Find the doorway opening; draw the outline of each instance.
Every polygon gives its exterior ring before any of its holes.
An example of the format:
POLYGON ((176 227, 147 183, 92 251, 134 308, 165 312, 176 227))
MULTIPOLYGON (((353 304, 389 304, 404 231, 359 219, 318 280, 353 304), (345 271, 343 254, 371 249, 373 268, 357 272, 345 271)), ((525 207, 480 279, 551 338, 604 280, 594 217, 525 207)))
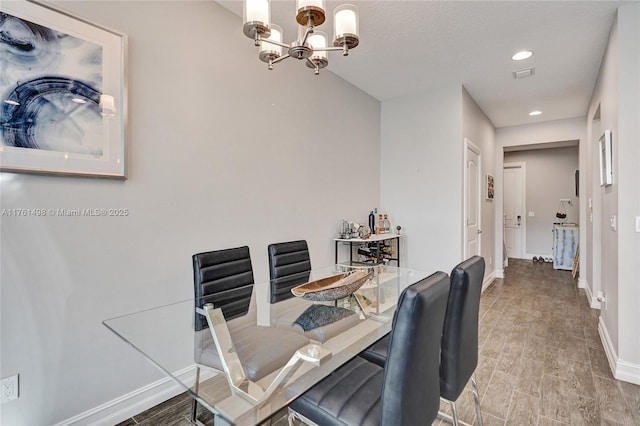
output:
POLYGON ((481 215, 482 177, 481 156, 480 149, 469 140, 465 138, 465 144, 464 191, 464 218, 463 235, 464 240, 463 245, 464 249, 463 258, 467 259, 475 255, 481 255, 481 215))
POLYGON ((504 227, 505 249, 507 252, 507 258, 514 258, 521 259, 525 258, 526 236, 526 220, 524 214, 526 210, 526 163, 522 162, 516 163, 505 163, 503 171, 504 193, 503 199, 504 203, 503 213, 504 217, 503 226, 504 227))
POLYGON ((556 225, 577 225, 580 219, 579 204, 576 183, 576 173, 579 169, 579 153, 578 140, 565 141, 504 148, 503 163, 503 193, 502 214, 503 238, 507 257, 552 262, 554 245, 553 230, 556 225))

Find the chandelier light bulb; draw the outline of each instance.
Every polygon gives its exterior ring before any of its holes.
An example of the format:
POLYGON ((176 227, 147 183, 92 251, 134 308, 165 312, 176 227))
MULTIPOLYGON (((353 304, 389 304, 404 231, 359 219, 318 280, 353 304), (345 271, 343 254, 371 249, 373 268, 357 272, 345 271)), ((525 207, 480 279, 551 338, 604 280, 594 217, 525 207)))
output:
POLYGON ((334 46, 343 46, 346 44, 349 49, 357 46, 359 42, 359 33, 358 10, 356 6, 350 4, 346 4, 335 7, 334 14, 334 46))
POLYGON ((357 10, 354 10, 355 6, 351 5, 343 5, 337 7, 334 12, 334 21, 335 37, 342 37, 346 35, 358 35, 357 18, 357 10))
POLYGON ((270 9, 270 0, 245 0, 243 4, 243 17, 244 21, 243 32, 248 37, 256 40, 256 45, 259 45, 258 38, 260 36, 269 37, 270 9))
POLYGON ((327 37, 326 33, 320 31, 316 31, 308 38, 308 42, 314 50, 313 54, 311 57, 312 60, 322 58, 327 59, 327 52, 323 50, 316 50, 319 49, 325 49, 327 46, 327 37))
POLYGON ((327 40, 327 36, 324 32, 318 31, 308 37, 308 42, 313 51, 306 64, 310 68, 314 69, 314 74, 319 76, 319 70, 326 67, 328 63, 327 40))
POLYGON ((268 25, 270 21, 270 9, 269 0, 246 0, 244 12, 245 14, 244 18, 244 22, 259 22, 268 25))
POLYGON ((281 45, 273 43, 265 42, 265 40, 273 41, 278 43, 282 43, 283 37, 283 31, 281 27, 275 24, 270 24, 270 36, 264 40, 260 45, 259 57, 261 61, 269 63, 269 61, 272 61, 282 56, 283 52, 283 48, 281 45))

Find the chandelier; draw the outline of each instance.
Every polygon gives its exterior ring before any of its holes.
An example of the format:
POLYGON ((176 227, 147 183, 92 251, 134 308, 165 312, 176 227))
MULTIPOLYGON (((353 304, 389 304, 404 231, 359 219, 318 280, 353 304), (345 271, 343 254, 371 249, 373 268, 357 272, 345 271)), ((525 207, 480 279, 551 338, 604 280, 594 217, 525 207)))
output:
POLYGON ((296 20, 298 24, 298 38, 290 44, 283 43, 283 32, 281 27, 271 23, 270 8, 271 0, 244 0, 243 16, 244 20, 243 32, 248 37, 254 40, 255 46, 259 47, 259 59, 268 64, 268 69, 272 70, 274 65, 290 57, 300 60, 305 60, 308 67, 314 69, 314 74, 318 76, 319 70, 328 66, 328 51, 342 51, 344 56, 348 55, 349 49, 353 49, 359 44, 358 11, 357 6, 346 4, 336 7, 334 11, 334 24, 333 47, 328 46, 326 33, 319 31, 315 31, 315 27, 323 24, 325 20, 324 0, 296 0, 296 20))

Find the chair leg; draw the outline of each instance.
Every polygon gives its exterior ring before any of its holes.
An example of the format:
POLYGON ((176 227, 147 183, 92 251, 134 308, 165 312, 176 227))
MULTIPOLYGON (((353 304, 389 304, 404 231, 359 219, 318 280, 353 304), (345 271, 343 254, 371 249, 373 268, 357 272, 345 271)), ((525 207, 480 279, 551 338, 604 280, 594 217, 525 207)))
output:
POLYGON ((288 426, 293 426, 295 425, 294 421, 296 416, 295 417, 295 412, 289 408, 288 411, 288 426))
MULTIPOLYGON (((198 401, 194 398, 193 397, 192 406, 192 411, 190 420, 192 424, 198 424, 197 415, 198 401)), ((200 368, 198 365, 196 368, 196 376, 194 388, 194 393, 197 394, 198 392, 199 386, 200 372, 200 368)))
POLYGON ((459 426, 459 421, 458 419, 456 405, 454 401, 449 401, 450 407, 451 407, 452 415, 451 414, 453 425, 455 426, 459 426))
POLYGON ((319 425, 303 416, 290 408, 288 408, 288 426, 295 426, 295 424, 294 420, 297 419, 305 425, 310 426, 319 426, 319 425))
POLYGON ((452 412, 451 415, 446 414, 440 411, 438 412, 437 417, 442 419, 447 422, 452 424, 455 426, 473 426, 459 419, 457 413, 457 407, 454 401, 450 401, 446 399, 441 397, 440 400, 449 403, 452 412))
POLYGON ((475 372, 472 375, 471 379, 472 385, 472 391, 474 396, 476 413, 477 421, 478 426, 483 426, 483 424, 480 405, 480 400, 477 382, 475 372))

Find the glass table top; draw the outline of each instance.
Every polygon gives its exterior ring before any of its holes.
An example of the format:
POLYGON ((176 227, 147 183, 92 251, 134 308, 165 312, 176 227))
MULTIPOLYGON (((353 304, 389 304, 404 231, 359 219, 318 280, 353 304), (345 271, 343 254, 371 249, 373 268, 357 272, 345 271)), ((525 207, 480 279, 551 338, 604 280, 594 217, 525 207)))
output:
MULTIPOLYGON (((195 309, 203 305, 200 301, 191 299, 102 321, 104 325, 179 384, 190 395, 215 416, 216 424, 254 425, 270 417, 318 382, 389 332, 398 297, 404 288, 427 277, 424 272, 389 266, 354 266, 336 265, 331 267, 319 268, 295 277, 301 284, 362 268, 372 275, 352 296, 333 302, 314 302, 295 297, 282 302, 269 303, 270 281, 255 283, 249 312, 243 317, 226 321, 219 310, 195 309), (307 346, 302 346, 296 353, 295 365, 286 362, 271 373, 254 381, 244 378, 240 381, 231 370, 231 377, 223 371, 195 363, 195 344, 198 340, 198 333, 214 331, 214 340, 221 339, 223 349, 225 332, 233 342, 235 330, 248 326, 282 327, 282 320, 286 313, 299 313, 314 303, 318 303, 345 308, 355 313, 360 319, 334 335, 325 336, 319 340, 309 337, 307 346), (210 328, 199 332, 194 331, 195 315, 210 315, 210 328)), ((295 329, 288 324, 287 331, 295 329)), ((234 363, 231 358, 230 364, 232 371, 234 363)), ((241 366, 239 374, 244 376, 241 366)), ((225 361, 228 354, 222 354, 225 361)))

